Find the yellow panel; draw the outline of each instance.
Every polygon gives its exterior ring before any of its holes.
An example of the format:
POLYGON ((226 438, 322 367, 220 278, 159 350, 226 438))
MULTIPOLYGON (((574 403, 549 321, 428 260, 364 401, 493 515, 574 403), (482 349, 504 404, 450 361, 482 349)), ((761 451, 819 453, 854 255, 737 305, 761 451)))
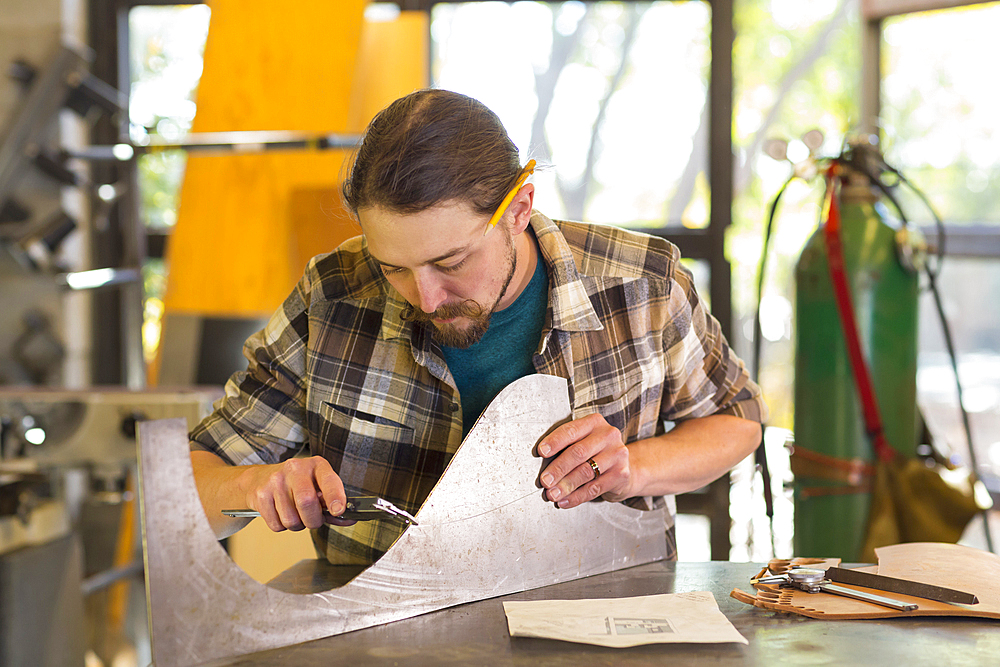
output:
POLYGON ((340 131, 344 129, 364 12, 365 0, 299 0, 294 3, 279 3, 272 0, 215 0, 209 3, 212 13, 204 57, 204 67, 197 95, 197 114, 192 127, 193 132, 264 130, 340 131))
MULTIPOLYGON (((199 86, 194 131, 297 130, 312 132, 360 132, 377 111, 399 96, 427 85, 427 16, 421 12, 402 12, 395 21, 363 22, 363 2, 315 0, 297 3, 295 11, 261 0, 213 2, 202 81, 199 86)), ((249 155, 189 157, 181 193, 178 220, 168 247, 169 276, 165 304, 166 312, 243 317, 267 317, 289 292, 310 257, 329 250, 359 231, 339 200, 339 184, 348 151, 291 151, 249 155)))
MULTIPOLYGON (((181 193, 177 224, 171 236, 168 253, 169 276, 165 304, 166 311, 236 316, 266 316, 284 299, 302 271, 301 251, 289 248, 296 221, 289 218, 289 192, 299 187, 333 187, 338 181, 345 153, 340 151, 301 151, 250 155, 189 157, 181 193)), ((293 6, 262 0, 227 0, 211 3, 212 15, 205 51, 204 71, 197 95, 198 110, 192 127, 195 132, 262 130, 288 130, 321 133, 345 131, 365 5, 364 0, 303 0, 293 6)))
POLYGON ((356 85, 352 95, 348 126, 353 131, 362 131, 375 114, 394 100, 418 89, 428 87, 429 49, 429 30, 428 15, 423 12, 403 12, 393 21, 370 21, 365 23, 360 45, 360 51, 355 79, 356 85))
MULTIPOLYGON (((302 0, 293 6, 261 0, 225 0, 210 3, 212 15, 205 51, 204 71, 198 90, 193 132, 288 130, 315 133, 360 133, 377 111, 396 98, 427 85, 428 19, 422 12, 403 12, 394 22, 364 22, 364 0, 302 0)), ((310 257, 330 250, 361 231, 343 206, 338 189, 350 151, 311 151, 302 150, 239 155, 189 155, 181 191, 177 222, 167 248, 168 281, 164 304, 165 313, 245 318, 268 317, 290 292, 310 257)), ((150 384, 156 384, 158 358, 149 373, 150 384)), ((163 338, 170 337, 169 327, 164 325, 163 338)))
POLYGON ((315 186, 299 186, 290 191, 288 217, 296 222, 289 237, 290 261, 295 266, 304 267, 311 257, 334 248, 346 239, 360 234, 361 230, 357 222, 343 207, 339 184, 315 186))

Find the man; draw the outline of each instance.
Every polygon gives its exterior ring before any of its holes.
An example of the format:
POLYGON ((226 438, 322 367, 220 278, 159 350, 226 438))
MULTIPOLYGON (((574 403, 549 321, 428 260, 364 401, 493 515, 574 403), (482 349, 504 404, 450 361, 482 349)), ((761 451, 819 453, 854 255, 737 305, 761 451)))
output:
MULTIPOLYGON (((334 563, 374 562, 401 533, 398 522, 348 522, 334 518, 344 511, 346 494, 378 495, 411 513, 416 512, 479 414, 507 383, 535 371, 568 378, 573 419, 546 435, 535 453, 552 459, 539 478, 547 499, 566 509, 594 499, 644 506, 712 482, 755 449, 766 410, 761 396, 702 304, 674 246, 662 240, 612 227, 552 221, 532 210, 534 185, 523 183, 528 172, 498 118, 481 103, 450 91, 422 90, 394 102, 371 122, 344 186, 344 196, 364 234, 311 261, 301 281, 263 331, 246 341, 247 370, 233 375, 216 410, 192 432, 192 460, 201 497, 212 526, 220 537, 240 529, 246 520, 222 517, 220 509, 238 507, 256 508, 272 531, 312 529, 315 546, 334 563), (664 433, 664 420, 677 424, 664 433), (291 457, 304 448, 311 456, 291 457)), ((668 543, 673 557, 673 526, 668 526, 668 543)))

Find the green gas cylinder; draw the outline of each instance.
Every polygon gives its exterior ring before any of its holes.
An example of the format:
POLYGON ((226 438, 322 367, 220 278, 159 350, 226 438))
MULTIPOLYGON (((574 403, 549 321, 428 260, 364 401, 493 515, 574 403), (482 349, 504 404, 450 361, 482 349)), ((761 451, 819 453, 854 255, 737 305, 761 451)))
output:
MULTIPOLYGON (((918 275, 900 264, 895 231, 875 212, 875 196, 864 176, 847 169, 841 189, 841 232, 846 273, 851 290, 861 345, 868 362, 887 440, 900 453, 913 456, 917 442, 916 385, 918 306, 918 275)), ((844 460, 860 459, 873 464, 875 460, 845 344, 829 271, 826 244, 821 227, 808 241, 796 266, 794 426, 795 447, 844 460)), ((841 482, 795 476, 793 554, 803 557, 838 557, 845 561, 859 561, 871 494, 850 489, 841 482)))

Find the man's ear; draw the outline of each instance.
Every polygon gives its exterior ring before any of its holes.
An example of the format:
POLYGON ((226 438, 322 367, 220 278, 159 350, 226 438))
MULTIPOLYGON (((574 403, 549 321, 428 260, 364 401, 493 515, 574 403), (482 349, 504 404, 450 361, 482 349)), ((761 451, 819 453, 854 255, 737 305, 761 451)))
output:
POLYGON ((530 220, 533 205, 534 185, 529 183, 522 186, 512 200, 509 209, 513 214, 512 226, 510 232, 513 236, 522 232, 528 227, 530 220))

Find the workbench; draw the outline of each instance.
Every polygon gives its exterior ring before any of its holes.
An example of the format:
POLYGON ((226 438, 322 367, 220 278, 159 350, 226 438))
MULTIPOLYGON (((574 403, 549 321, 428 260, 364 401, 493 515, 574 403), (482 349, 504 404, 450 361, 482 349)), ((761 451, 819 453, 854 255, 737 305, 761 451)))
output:
MULTIPOLYGON (((363 666, 524 665, 529 667, 592 665, 622 667, 646 665, 892 665, 898 667, 921 665, 995 665, 1000 655, 1000 621, 960 618, 903 618, 880 621, 824 621, 756 609, 728 597, 733 587, 753 591, 748 580, 762 568, 761 564, 721 562, 659 562, 445 609, 405 620, 221 662, 212 665, 326 667, 336 664, 363 666), (657 644, 624 649, 613 649, 551 640, 510 637, 502 604, 504 600, 608 598, 711 590, 721 610, 750 644, 657 644)), ((306 593, 323 586, 328 575, 321 561, 303 561, 273 582, 287 590, 306 593)))

